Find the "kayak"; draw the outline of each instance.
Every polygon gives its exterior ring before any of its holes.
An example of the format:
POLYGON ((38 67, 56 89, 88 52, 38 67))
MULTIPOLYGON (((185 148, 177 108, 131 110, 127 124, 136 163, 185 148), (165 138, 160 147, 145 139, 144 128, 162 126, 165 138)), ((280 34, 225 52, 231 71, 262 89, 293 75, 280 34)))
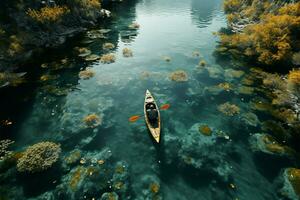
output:
POLYGON ((148 128, 152 136, 157 143, 161 142, 160 141, 161 123, 159 108, 158 107, 153 96, 152 95, 148 89, 146 92, 144 105, 144 109, 145 121, 148 128), (155 121, 151 121, 148 115, 146 110, 149 108, 149 105, 153 105, 157 112, 157 118, 155 121))

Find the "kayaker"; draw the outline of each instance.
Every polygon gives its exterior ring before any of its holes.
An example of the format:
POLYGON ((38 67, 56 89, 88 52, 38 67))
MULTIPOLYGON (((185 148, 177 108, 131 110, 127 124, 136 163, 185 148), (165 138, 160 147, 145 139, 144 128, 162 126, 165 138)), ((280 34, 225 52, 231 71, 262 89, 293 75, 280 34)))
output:
POLYGON ((151 123, 155 122, 157 120, 158 114, 158 113, 154 105, 152 104, 150 104, 147 109, 146 111, 149 119, 151 123))

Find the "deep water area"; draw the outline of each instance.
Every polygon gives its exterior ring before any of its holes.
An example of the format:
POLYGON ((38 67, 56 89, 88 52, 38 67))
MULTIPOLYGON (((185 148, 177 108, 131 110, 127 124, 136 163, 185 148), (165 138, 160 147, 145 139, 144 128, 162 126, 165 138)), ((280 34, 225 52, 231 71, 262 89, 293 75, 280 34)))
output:
POLYGON ((19 171, 14 162, 1 163, 0 172, 0 200, 16 200, 29 199, 34 200, 77 199, 131 199, 142 200, 146 199, 185 200, 197 199, 210 200, 264 200, 292 198, 292 195, 283 195, 290 192, 292 186, 285 182, 283 169, 298 165, 290 152, 269 138, 260 133, 271 133, 275 135, 288 128, 288 124, 283 124, 273 112, 268 112, 272 108, 268 87, 260 83, 267 73, 228 56, 218 56, 215 52, 219 39, 214 33, 227 26, 226 17, 222 9, 223 0, 139 0, 112 9, 112 20, 75 38, 61 49, 52 51, 31 63, 40 68, 40 72, 33 70, 18 78, 26 80, 22 85, 16 88, 1 88, 1 120, 8 119, 12 123, 1 123, 1 138, 16 141, 9 148, 15 152, 22 152, 31 145, 44 141, 60 144, 61 151, 58 160, 49 169, 33 173, 19 171), (161 110, 162 131, 160 145, 154 142, 145 124, 143 107, 146 89, 151 91, 159 106, 165 106, 161 110), (128 120, 133 116, 137 116, 135 120, 128 120))

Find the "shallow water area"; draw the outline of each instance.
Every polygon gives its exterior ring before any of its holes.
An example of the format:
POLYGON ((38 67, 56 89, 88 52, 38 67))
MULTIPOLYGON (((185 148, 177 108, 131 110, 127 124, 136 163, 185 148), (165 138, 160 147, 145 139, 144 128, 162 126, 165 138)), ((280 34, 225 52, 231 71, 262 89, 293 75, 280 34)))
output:
POLYGON ((245 200, 282 199, 278 194, 279 187, 276 181, 282 167, 287 167, 290 161, 287 157, 270 157, 253 151, 248 141, 253 134, 260 132, 263 121, 278 120, 271 115, 263 113, 257 108, 264 100, 269 101, 261 86, 256 85, 254 72, 227 58, 219 58, 214 53, 219 40, 213 33, 226 26, 226 18, 222 10, 222 0, 150 0, 131 3, 112 9, 116 15, 112 20, 89 32, 78 41, 72 41, 73 50, 68 49, 59 61, 56 56, 46 64, 42 63, 43 71, 32 90, 28 108, 23 111, 21 119, 9 131, 11 139, 16 141, 12 147, 17 152, 22 152, 30 145, 43 141, 49 141, 61 144, 60 159, 48 170, 32 174, 24 174, 17 171, 13 164, 8 167, 0 167, 1 199, 61 199, 181 199, 241 199, 245 200), (143 115, 144 96, 147 89, 152 92, 159 106, 171 104, 161 111, 162 128, 161 143, 156 145, 145 126, 143 115), (136 115, 141 116, 134 122, 130 122, 129 118, 136 115), (132 54, 124 55, 124 48, 128 48, 132 54), (112 43, 109 48, 102 48, 105 43, 112 43), (172 76, 177 70, 182 72, 176 77, 172 76))

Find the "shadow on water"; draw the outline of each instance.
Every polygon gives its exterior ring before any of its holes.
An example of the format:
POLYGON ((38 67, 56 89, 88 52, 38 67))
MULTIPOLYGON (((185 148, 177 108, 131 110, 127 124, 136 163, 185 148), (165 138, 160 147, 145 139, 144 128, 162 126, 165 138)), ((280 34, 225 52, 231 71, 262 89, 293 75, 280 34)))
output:
POLYGON ((62 163, 58 162, 46 171, 38 173, 27 174, 23 173, 17 174, 17 179, 23 187, 23 190, 25 197, 29 198, 30 197, 34 197, 52 189, 55 189, 56 186, 60 184, 60 178, 63 174, 63 170, 60 167, 61 164, 62 163))
POLYGON ((255 153, 253 159, 258 171, 262 174, 261 175, 268 179, 270 182, 274 181, 275 178, 278 177, 279 174, 282 169, 287 168, 290 166, 293 166, 294 164, 292 161, 287 158, 285 158, 277 156, 271 156, 266 154, 260 153, 255 153))

